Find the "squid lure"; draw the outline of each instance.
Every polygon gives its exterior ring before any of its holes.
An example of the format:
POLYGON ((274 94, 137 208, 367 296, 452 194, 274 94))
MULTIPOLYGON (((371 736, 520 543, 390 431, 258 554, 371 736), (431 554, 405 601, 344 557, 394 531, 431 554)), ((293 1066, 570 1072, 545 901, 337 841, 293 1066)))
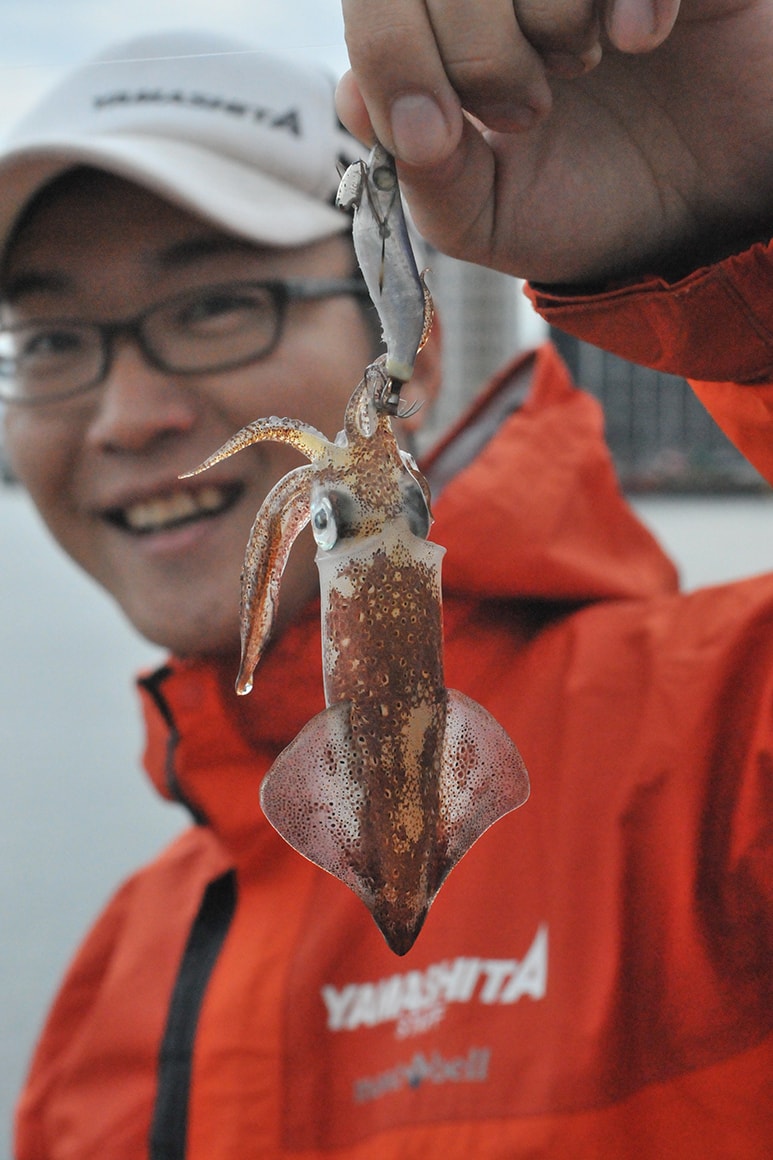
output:
POLYGON ((385 374, 393 383, 391 400, 386 409, 396 414, 400 386, 412 376, 416 356, 426 340, 433 319, 433 303, 422 274, 418 271, 403 210, 394 159, 380 144, 376 144, 367 161, 359 161, 348 167, 341 180, 336 200, 338 207, 353 211, 352 237, 356 255, 372 300, 378 311, 386 345, 385 374))

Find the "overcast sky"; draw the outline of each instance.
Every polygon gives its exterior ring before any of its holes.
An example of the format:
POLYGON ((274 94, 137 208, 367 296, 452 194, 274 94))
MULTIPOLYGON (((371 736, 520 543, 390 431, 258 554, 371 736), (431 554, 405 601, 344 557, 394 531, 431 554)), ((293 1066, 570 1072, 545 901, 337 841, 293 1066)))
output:
POLYGON ((326 64, 338 75, 347 67, 340 0, 131 0, 119 5, 107 0, 0 0, 0 140, 15 121, 51 84, 72 67, 112 43, 148 31, 180 28, 207 29, 238 37, 269 49, 308 56, 326 64))

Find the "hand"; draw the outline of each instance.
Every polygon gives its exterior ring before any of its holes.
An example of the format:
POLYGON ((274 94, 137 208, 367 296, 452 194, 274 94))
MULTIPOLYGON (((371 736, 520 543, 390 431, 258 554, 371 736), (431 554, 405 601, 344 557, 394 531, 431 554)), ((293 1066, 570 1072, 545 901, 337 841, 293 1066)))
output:
POLYGON ((682 272, 752 237, 770 236, 773 201, 773 0, 684 0, 680 12, 676 0, 619 0, 602 15, 586 0, 396 0, 342 0, 352 69, 339 85, 339 114, 361 140, 377 137, 397 156, 400 178, 418 228, 429 241, 448 254, 544 283, 589 283, 646 271, 682 272))

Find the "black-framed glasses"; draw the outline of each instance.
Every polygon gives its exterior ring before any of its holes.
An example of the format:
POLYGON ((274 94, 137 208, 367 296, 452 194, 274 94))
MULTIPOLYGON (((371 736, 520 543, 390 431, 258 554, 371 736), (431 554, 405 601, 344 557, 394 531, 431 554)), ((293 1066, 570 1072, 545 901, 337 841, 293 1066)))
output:
POLYGON ((42 404, 66 399, 98 387, 108 375, 113 358, 116 339, 130 336, 151 366, 169 374, 223 373, 269 356, 281 339, 289 303, 343 295, 368 296, 367 288, 359 277, 331 279, 302 278, 266 281, 235 281, 201 287, 161 301, 128 319, 106 322, 89 322, 68 318, 41 319, 0 327, 0 401, 13 404, 42 404))

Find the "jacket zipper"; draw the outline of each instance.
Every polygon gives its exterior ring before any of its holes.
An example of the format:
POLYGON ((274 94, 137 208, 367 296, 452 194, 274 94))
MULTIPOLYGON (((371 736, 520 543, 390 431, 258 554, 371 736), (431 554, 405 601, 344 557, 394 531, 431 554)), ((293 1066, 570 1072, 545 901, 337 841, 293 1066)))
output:
POLYGON ((184 1160, 186 1153, 188 1117, 193 1053, 200 1009, 207 986, 232 920, 236 904, 236 887, 235 872, 230 870, 207 885, 198 913, 192 925, 173 990, 164 1034, 158 1058, 157 1091, 150 1136, 149 1160, 184 1160))

